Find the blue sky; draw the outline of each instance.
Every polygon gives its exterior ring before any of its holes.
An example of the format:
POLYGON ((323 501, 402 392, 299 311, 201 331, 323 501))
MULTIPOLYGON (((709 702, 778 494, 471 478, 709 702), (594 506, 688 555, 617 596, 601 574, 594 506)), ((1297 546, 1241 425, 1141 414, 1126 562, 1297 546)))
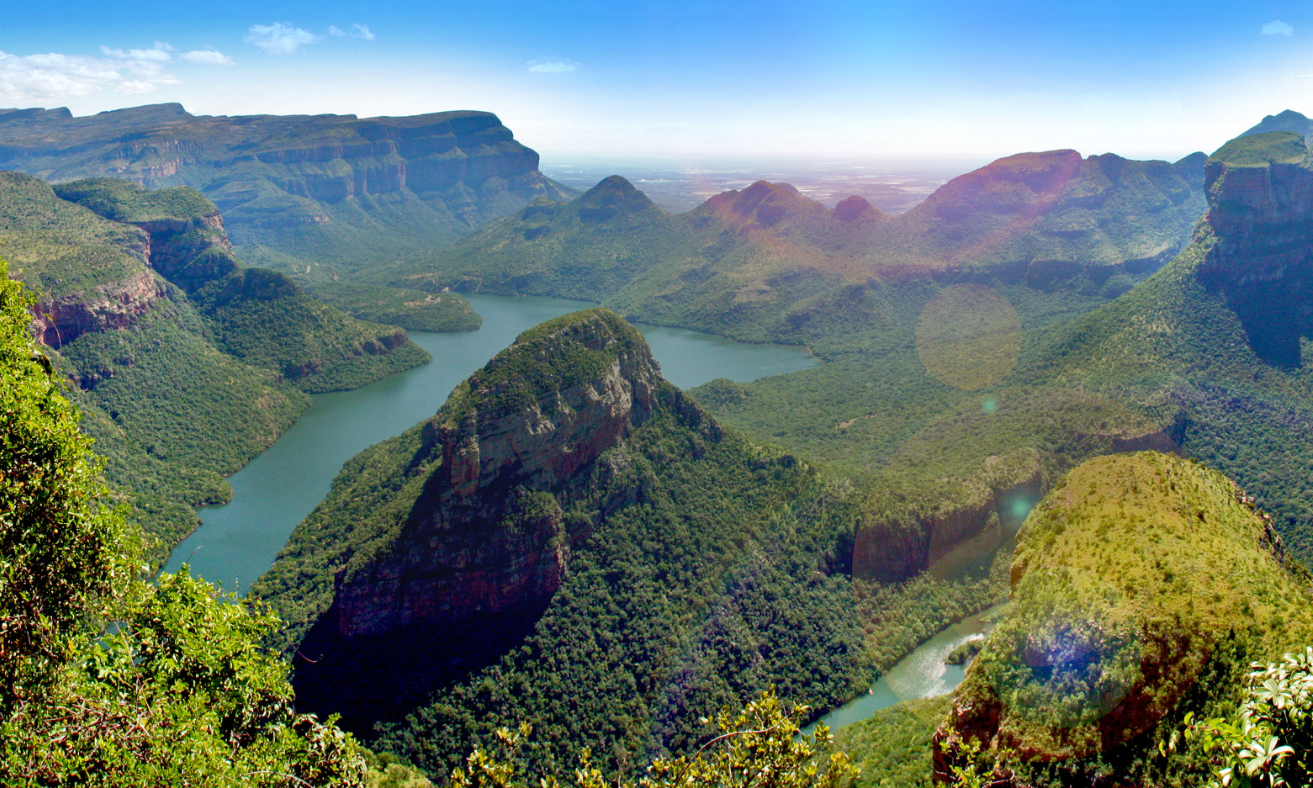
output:
POLYGON ((1270 113, 1290 108, 1313 114, 1313 5, 1272 2, 1235 3, 859 2, 527 2, 520 0, 404 3, 324 2, 287 3, 237 0, 222 3, 136 2, 130 8, 101 2, 10 3, 0 35, 0 106, 69 106, 77 115, 145 103, 178 101, 197 114, 305 113, 406 114, 453 109, 493 110, 527 144, 550 157, 672 158, 781 157, 836 159, 993 157, 1018 151, 1073 147, 1083 152, 1173 158, 1198 149, 1209 151, 1270 113))

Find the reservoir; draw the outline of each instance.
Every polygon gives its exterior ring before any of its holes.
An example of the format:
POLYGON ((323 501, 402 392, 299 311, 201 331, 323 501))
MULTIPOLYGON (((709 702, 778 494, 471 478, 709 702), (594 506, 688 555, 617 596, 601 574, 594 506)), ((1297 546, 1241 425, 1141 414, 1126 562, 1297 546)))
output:
MULTIPOLYGON (((231 503, 200 510, 202 525, 173 551, 164 570, 175 571, 187 562, 193 573, 240 594, 270 566, 295 526, 327 496, 332 480, 347 460, 369 446, 396 435, 434 414, 458 383, 483 366, 493 355, 510 345, 518 334, 544 321, 595 304, 561 299, 473 295, 468 298, 484 322, 478 331, 455 333, 411 333, 410 338, 434 356, 431 363, 390 377, 355 391, 318 395, 303 416, 268 449, 228 479, 234 493, 231 503)), ((804 348, 743 343, 693 331, 639 325, 667 379, 684 390, 721 377, 743 382, 802 369, 819 363, 804 348)))

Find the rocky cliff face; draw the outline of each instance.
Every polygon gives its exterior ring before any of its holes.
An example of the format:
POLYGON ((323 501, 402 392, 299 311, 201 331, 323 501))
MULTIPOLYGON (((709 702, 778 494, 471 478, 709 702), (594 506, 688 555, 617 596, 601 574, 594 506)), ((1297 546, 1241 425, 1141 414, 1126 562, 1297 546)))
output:
POLYGON ((1209 207, 1207 221, 1213 240, 1199 271, 1207 283, 1223 291, 1248 334, 1251 347, 1266 362, 1284 366, 1300 365, 1299 338, 1313 328, 1313 305, 1308 297, 1313 290, 1313 231, 1309 221, 1313 214, 1313 172, 1304 136, 1294 131, 1275 131, 1241 137, 1225 145, 1207 161, 1206 178, 1209 207))
POLYGON ((306 708, 343 710, 355 721, 376 719, 412 706, 421 694, 494 660, 526 635, 568 576, 572 555, 601 519, 634 502, 642 490, 612 481, 628 469, 628 436, 660 414, 715 441, 720 429, 674 387, 664 381, 642 337, 614 313, 596 308, 551 321, 524 334, 458 388, 434 418, 424 424, 411 467, 433 464, 398 531, 370 553, 357 552, 335 578, 332 601, 300 643, 295 663, 298 697, 306 708), (402 654, 397 659, 379 660, 379 653, 402 654))
POLYGON ((148 270, 143 269, 123 279, 96 287, 91 290, 40 302, 33 306, 33 331, 43 344, 57 349, 85 333, 127 328, 158 299, 164 295, 164 286, 148 270))
POLYGON ((177 104, 131 108, 76 119, 64 111, 33 113, 0 111, 0 167, 20 169, 54 182, 109 175, 152 187, 191 185, 215 202, 228 218, 234 240, 249 259, 261 260, 244 247, 264 245, 311 263, 337 262, 347 243, 362 250, 385 246, 419 252, 455 238, 483 223, 521 208, 536 198, 566 199, 571 193, 538 173, 538 154, 513 139, 512 133, 491 113, 466 111, 361 119, 351 116, 192 116, 177 104))
POLYGON ((442 627, 544 602, 559 587, 567 565, 570 542, 582 535, 565 524, 559 499, 580 484, 581 472, 650 415, 661 375, 645 344, 633 338, 633 330, 611 313, 593 309, 528 340, 522 339, 465 383, 424 431, 426 444, 442 454, 442 465, 430 481, 432 491, 388 556, 341 582, 336 596, 335 627, 344 638, 381 633, 418 624, 442 627), (577 363, 582 355, 593 369, 585 379, 577 380, 568 368, 527 382, 517 367, 577 363))

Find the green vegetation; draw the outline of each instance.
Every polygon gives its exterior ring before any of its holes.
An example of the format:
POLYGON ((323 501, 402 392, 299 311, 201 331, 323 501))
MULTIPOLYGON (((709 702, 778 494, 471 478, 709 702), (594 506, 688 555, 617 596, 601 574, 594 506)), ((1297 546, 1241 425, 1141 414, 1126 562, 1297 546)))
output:
POLYGON ((935 698, 910 700, 876 712, 871 718, 846 726, 835 733, 835 747, 849 755, 861 771, 853 788, 928 788, 932 785, 931 742, 934 732, 951 706, 952 696, 947 695, 935 698))
MULTIPOLYGON (((848 755, 832 751, 832 739, 823 725, 812 736, 800 736, 799 724, 809 710, 805 707, 786 707, 771 689, 736 714, 721 712, 716 718, 717 735, 691 756, 656 759, 646 776, 635 782, 610 781, 585 752, 571 778, 546 777, 540 784, 546 788, 606 788, 611 785, 626 788, 728 788, 757 785, 773 788, 843 788, 850 785, 859 772, 848 755)), ((483 750, 476 750, 451 777, 450 788, 520 788, 529 784, 515 762, 521 755, 533 728, 525 723, 515 732, 502 728, 497 733, 504 760, 489 757, 483 750)))
POLYGON ((68 192, 97 210, 102 199, 115 204, 116 221, 135 222, 188 215, 200 193, 220 207, 241 259, 291 276, 301 283, 325 283, 366 268, 424 255, 463 236, 482 223, 507 214, 540 197, 565 200, 574 193, 537 173, 538 155, 514 140, 510 130, 490 113, 458 111, 408 117, 300 116, 193 117, 177 104, 124 109, 76 119, 53 113, 0 125, 7 165, 56 183, 93 178, 68 192), (122 187, 100 175, 165 189, 149 197, 123 201, 122 187))
POLYGON ((125 527, 121 511, 112 510, 87 438, 77 428, 78 413, 63 396, 51 364, 27 334, 29 297, 18 283, 0 275, 0 482, 0 622, 0 781, 7 786, 286 785, 289 780, 313 784, 362 785, 364 766, 351 739, 332 726, 294 712, 286 665, 257 645, 278 623, 268 614, 216 596, 214 588, 183 574, 161 576, 155 585, 139 580, 135 534, 125 527))
POLYGON ((979 652, 983 646, 983 639, 977 639, 968 641, 955 648, 945 659, 945 663, 951 665, 963 665, 969 663, 979 652))
POLYGON ((342 282, 316 286, 311 291, 314 297, 359 319, 396 325, 410 331, 443 332, 478 330, 482 323, 482 318, 474 312, 467 299, 455 293, 436 294, 418 290, 367 284, 342 282))
POLYGON ((1172 456, 1149 452, 1092 459, 1071 472, 1030 515, 1019 538, 1012 570, 1012 604, 973 664, 956 697, 949 748, 965 754, 972 740, 983 745, 990 759, 1028 785, 1055 785, 1099 777, 1116 781, 1191 784, 1208 765, 1197 749, 1155 758, 1158 744, 1167 744, 1185 716, 1226 715, 1234 706, 1248 659, 1277 654, 1313 636, 1308 572, 1288 566, 1270 525, 1244 501, 1240 489, 1220 474, 1172 456))
POLYGON ((269 369, 309 393, 355 388, 429 360, 429 356, 393 327, 361 322, 303 294, 288 276, 268 269, 247 268, 233 255, 215 205, 187 186, 154 191, 120 179, 100 178, 59 185, 55 193, 116 221, 135 223, 150 234, 150 266, 186 291, 211 326, 216 344, 223 351, 251 365, 269 369))
POLYGON ((60 349, 61 365, 81 386, 71 397, 89 412, 88 429, 98 440, 97 450, 108 457, 109 481, 142 507, 138 513, 142 525, 155 540, 151 560, 159 560, 195 526, 196 516, 182 507, 225 501, 230 493, 222 477, 235 471, 268 446, 291 425, 309 403, 308 396, 276 380, 274 375, 245 365, 206 342, 204 321, 188 304, 166 302, 154 304, 131 329, 84 334, 60 349))
POLYGON ((53 188, 62 199, 78 204, 111 221, 129 224, 172 220, 189 223, 198 216, 212 215, 216 210, 212 203, 197 191, 186 186, 151 190, 131 181, 115 178, 91 178, 57 185, 53 188))
POLYGON ((1187 743, 1198 741, 1212 755, 1217 779, 1212 785, 1237 787, 1303 785, 1313 778, 1310 744, 1313 735, 1313 648, 1306 647, 1302 653, 1286 654, 1280 663, 1255 664, 1247 683, 1247 691, 1236 719, 1215 718, 1195 723, 1188 718, 1184 738, 1187 743))
POLYGON ((1273 163, 1286 164, 1302 164, 1308 162, 1309 154, 1303 134, 1287 131, 1277 131, 1238 137, 1228 142, 1209 158, 1214 161, 1223 162, 1232 167, 1266 167, 1273 163))
MULTIPOLYGON (((400 754, 437 779, 453 773, 463 752, 493 746, 497 729, 531 721, 538 736, 522 757, 530 774, 549 775, 570 767, 586 745, 599 754, 599 767, 609 774, 630 775, 662 753, 688 753, 714 731, 699 719, 744 702, 771 684, 784 696, 819 709, 833 707, 867 686, 871 678, 945 625, 998 599, 1001 575, 960 583, 927 576, 892 585, 848 578, 859 495, 850 483, 720 429, 668 384, 656 380, 654 411, 586 468, 547 491, 505 490, 506 498, 542 496, 571 534, 588 534, 572 546, 563 584, 523 636, 493 654, 487 664, 443 682, 402 721, 386 726, 373 741, 378 748, 400 754)), ((359 454, 343 468, 325 502, 298 527, 270 571, 251 589, 289 622, 280 644, 290 652, 331 609, 338 579, 348 584, 388 557, 406 530, 433 517, 443 453, 438 433, 456 428, 470 412, 502 425, 519 413, 554 419, 556 393, 593 385, 616 362, 631 375, 647 352, 637 331, 606 310, 587 310, 532 328, 457 390, 433 420, 359 454)), ((404 671, 412 648, 432 656, 444 646, 397 643, 366 649, 396 654, 385 670, 404 671)), ((333 674, 331 686, 373 686, 369 654, 362 652, 354 671, 333 674)), ((299 666, 298 687, 312 670, 299 666)))
POLYGON ((133 517, 148 533, 148 558, 156 563, 199 522, 191 507, 225 501, 230 493, 223 479, 270 445, 310 403, 305 393, 353 388, 430 360, 399 328, 361 322, 301 293, 290 279, 275 272, 244 267, 232 254, 214 206, 197 192, 181 187, 155 192, 125 181, 99 178, 52 187, 20 173, 0 173, 0 251, 24 263, 15 273, 39 292, 36 312, 45 316, 45 341, 58 350, 52 361, 76 386, 69 394, 85 414, 83 428, 96 439, 110 483, 133 507, 133 517), (160 272, 178 287, 158 279, 160 272))
POLYGON ((0 253, 31 287, 38 291, 44 301, 85 293, 98 287, 121 281, 145 270, 138 248, 144 236, 138 229, 107 221, 81 207, 58 199, 50 186, 34 178, 14 172, 0 172, 0 253))
POLYGON ((0 276, 0 686, 0 714, 49 681, 49 675, 65 658, 65 640, 118 575, 128 571, 129 558, 120 552, 126 534, 120 513, 112 512, 106 505, 107 494, 88 455, 89 440, 77 430, 77 411, 65 400, 46 358, 26 334, 30 296, 5 276, 0 276))

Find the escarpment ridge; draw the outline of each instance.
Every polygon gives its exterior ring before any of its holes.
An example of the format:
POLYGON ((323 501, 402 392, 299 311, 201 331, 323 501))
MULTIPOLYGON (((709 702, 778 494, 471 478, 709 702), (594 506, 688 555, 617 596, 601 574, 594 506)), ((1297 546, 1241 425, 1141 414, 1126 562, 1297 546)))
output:
POLYGON ((22 170, 54 183, 107 175, 152 187, 191 185, 219 206, 242 258, 312 281, 324 281, 363 263, 421 251, 450 241, 539 197, 566 199, 573 193, 538 173, 538 153, 515 141, 511 132, 490 112, 463 111, 360 119, 353 115, 283 116, 194 116, 177 104, 160 104, 74 117, 65 110, 0 110, 0 167, 22 170))

